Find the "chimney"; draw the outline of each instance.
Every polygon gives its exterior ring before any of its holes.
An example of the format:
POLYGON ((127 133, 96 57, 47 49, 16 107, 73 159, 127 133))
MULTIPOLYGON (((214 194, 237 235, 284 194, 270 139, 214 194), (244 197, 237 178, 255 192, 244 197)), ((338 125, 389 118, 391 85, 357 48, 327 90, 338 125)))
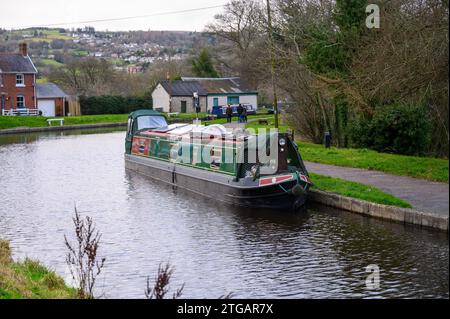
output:
POLYGON ((28 56, 28 54, 27 43, 20 43, 19 46, 19 53, 24 56, 28 56))

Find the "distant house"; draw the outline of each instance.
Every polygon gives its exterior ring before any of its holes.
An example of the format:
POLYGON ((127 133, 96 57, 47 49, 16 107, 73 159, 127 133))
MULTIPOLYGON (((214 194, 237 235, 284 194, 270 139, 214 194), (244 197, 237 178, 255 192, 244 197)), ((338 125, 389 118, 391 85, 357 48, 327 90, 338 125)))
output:
POLYGON ((142 72, 142 67, 135 65, 129 65, 127 68, 127 73, 130 74, 136 74, 142 72))
POLYGON ((24 114, 37 113, 37 102, 36 98, 35 85, 37 70, 34 65, 28 54, 27 44, 22 42, 19 46, 19 53, 0 53, 0 108, 1 110, 0 115, 13 114, 20 113, 24 114))
POLYGON ((180 81, 160 81, 152 93, 153 105, 153 109, 165 112, 170 112, 191 113, 195 112, 194 97, 194 93, 197 93, 199 100, 199 104, 202 112, 207 112, 207 96, 206 92, 198 81, 184 81, 178 80, 180 81))
POLYGON ((233 105, 242 104, 251 104, 256 110, 258 103, 258 93, 256 89, 252 88, 238 77, 226 78, 189 78, 183 77, 182 81, 196 81, 203 87, 206 92, 207 98, 207 108, 210 109, 214 106, 225 106, 229 104, 233 105))
POLYGON ((188 113, 195 112, 194 98, 194 94, 198 96, 200 108, 202 112, 207 112, 212 110, 213 106, 225 106, 228 104, 235 105, 240 104, 247 104, 252 105, 256 110, 258 102, 258 91, 250 87, 238 77, 226 78, 191 78, 183 77, 182 80, 172 81, 162 81, 158 83, 152 94, 154 109, 166 112, 173 112, 188 113))
POLYGON ((65 116, 65 104, 67 96, 56 84, 50 83, 43 84, 36 84, 37 103, 39 111, 41 111, 43 116, 49 116, 47 117, 56 116, 65 116))

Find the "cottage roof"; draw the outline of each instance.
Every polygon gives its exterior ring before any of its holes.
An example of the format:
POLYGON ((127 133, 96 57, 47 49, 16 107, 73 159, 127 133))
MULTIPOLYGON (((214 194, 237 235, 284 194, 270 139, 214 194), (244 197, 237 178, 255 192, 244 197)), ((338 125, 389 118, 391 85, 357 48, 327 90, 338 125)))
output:
POLYGON ((160 83, 167 92, 172 96, 187 96, 192 97, 194 92, 198 92, 198 96, 206 96, 207 93, 198 81, 190 81, 179 80, 175 81, 161 81, 160 83))
POLYGON ((246 82, 242 80, 238 77, 222 78, 194 78, 182 77, 183 81, 194 81, 200 84, 208 94, 243 94, 243 93, 250 94, 257 94, 257 90, 249 86, 246 82))
POLYGON ((36 92, 37 98, 53 98, 64 97, 68 96, 55 84, 51 83, 47 83, 45 84, 36 84, 36 92))
POLYGON ((29 56, 24 56, 19 53, 0 53, 0 69, 2 73, 29 73, 36 74, 37 70, 33 64, 29 56))

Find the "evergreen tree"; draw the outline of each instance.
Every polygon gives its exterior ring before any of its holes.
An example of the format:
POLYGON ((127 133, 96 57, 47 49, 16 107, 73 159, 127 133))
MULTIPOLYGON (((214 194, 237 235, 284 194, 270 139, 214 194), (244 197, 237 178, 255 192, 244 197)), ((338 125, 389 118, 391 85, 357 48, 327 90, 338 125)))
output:
POLYGON ((206 77, 215 78, 220 77, 218 73, 215 69, 213 64, 212 59, 207 49, 203 48, 200 53, 198 57, 194 57, 192 60, 192 70, 195 75, 201 77, 206 77))
POLYGON ((365 21, 366 15, 365 9, 367 5, 367 0, 336 0, 336 5, 334 17, 336 24, 340 27, 341 31, 356 30, 360 29, 363 25, 365 21))

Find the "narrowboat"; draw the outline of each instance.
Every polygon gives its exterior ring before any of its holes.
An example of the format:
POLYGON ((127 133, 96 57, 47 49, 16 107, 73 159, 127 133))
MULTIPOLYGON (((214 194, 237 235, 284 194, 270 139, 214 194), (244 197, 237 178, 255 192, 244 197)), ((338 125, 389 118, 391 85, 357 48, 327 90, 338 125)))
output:
POLYGON ((251 134, 246 130, 231 130, 221 125, 204 126, 197 123, 168 124, 164 115, 152 110, 139 110, 129 114, 125 145, 125 168, 131 170, 168 184, 223 202, 239 206, 250 207, 296 210, 304 206, 311 183, 308 174, 297 147, 289 134, 279 134, 275 131, 255 134, 251 134))

